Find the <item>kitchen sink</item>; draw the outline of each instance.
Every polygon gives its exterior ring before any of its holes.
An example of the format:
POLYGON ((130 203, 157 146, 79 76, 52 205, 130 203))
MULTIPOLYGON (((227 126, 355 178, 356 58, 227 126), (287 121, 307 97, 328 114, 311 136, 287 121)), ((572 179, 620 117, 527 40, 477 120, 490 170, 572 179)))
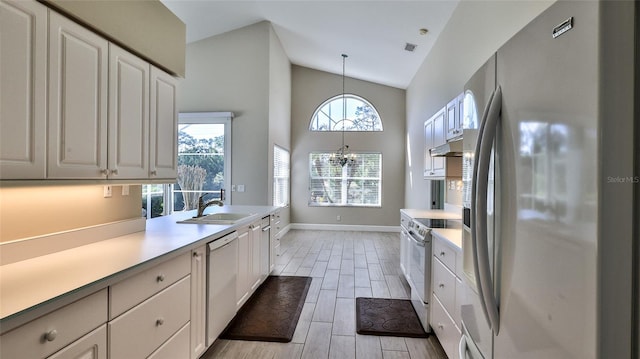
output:
POLYGON ((185 220, 179 221, 177 223, 203 224, 233 224, 240 220, 253 215, 252 213, 213 213, 215 214, 210 214, 199 217, 190 218, 185 220))

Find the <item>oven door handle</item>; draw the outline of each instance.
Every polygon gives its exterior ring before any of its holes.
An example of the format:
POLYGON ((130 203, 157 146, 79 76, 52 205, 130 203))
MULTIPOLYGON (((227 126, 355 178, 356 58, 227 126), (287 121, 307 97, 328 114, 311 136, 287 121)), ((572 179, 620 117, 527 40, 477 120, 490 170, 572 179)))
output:
MULTIPOLYGON (((413 235, 410 235, 411 240, 417 245, 421 247, 425 247, 425 243, 422 241, 417 240, 413 235)), ((412 234, 414 233, 410 232, 408 233, 412 234)))

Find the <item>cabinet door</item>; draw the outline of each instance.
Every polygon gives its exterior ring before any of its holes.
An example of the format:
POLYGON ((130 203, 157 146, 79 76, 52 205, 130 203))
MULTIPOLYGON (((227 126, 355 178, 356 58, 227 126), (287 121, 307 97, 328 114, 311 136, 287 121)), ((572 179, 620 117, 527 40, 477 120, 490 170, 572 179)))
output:
POLYGON ((434 120, 430 119, 425 122, 424 126, 425 142, 424 167, 424 176, 427 177, 433 175, 433 160, 430 154, 429 150, 434 147, 433 144, 433 121, 434 120))
POLYGON ((108 142, 108 160, 109 178, 116 179, 141 179, 148 178, 149 172, 149 63, 110 43, 109 58, 109 102, 108 127, 109 131, 108 142))
POLYGON ((433 120, 433 146, 431 147, 436 147, 442 145, 446 143, 445 125, 446 107, 437 112, 432 118, 433 120))
POLYGON ((105 324, 74 342, 48 358, 49 359, 107 359, 107 325, 105 324))
POLYGON ((263 218, 263 225, 261 229, 261 235, 260 239, 261 243, 260 248, 261 252, 260 269, 260 280, 263 281, 269 274, 271 270, 271 249, 270 232, 271 228, 270 223, 270 217, 266 217, 266 222, 263 218))
POLYGON ((47 8, 35 1, 8 1, 2 0, 0 4, 0 62, 0 179, 44 179, 46 175, 45 149, 46 139, 46 82, 47 60, 47 8))
POLYGON ((150 112, 150 164, 149 173, 151 179, 168 179, 175 180, 177 176, 177 142, 178 138, 177 87, 177 80, 172 76, 151 65, 150 112))
POLYGON ((261 272, 261 246, 262 230, 260 221, 254 223, 250 226, 251 234, 250 233, 251 241, 251 262, 250 291, 252 292, 258 287, 261 282, 262 277, 261 272))
POLYGON ((448 140, 454 138, 458 136, 459 113, 458 112, 458 101, 457 97, 451 101, 447 104, 446 111, 446 139, 448 140))
POLYGON ((242 231, 238 231, 238 262, 236 293, 237 308, 240 308, 247 298, 249 290, 249 283, 250 265, 251 261, 250 257, 251 251, 249 234, 250 230, 245 227, 242 231))
POLYGON ((457 98, 457 106, 458 106, 456 127, 457 131, 457 135, 459 136, 463 134, 463 125, 464 103, 464 93, 461 93, 457 98))
POLYGON ((190 354, 190 359, 197 359, 206 349, 206 304, 207 297, 206 286, 207 282, 206 259, 206 246, 202 246, 192 251, 191 272, 191 299, 190 354))
POLYGON ((107 120, 108 42, 85 28, 51 11, 49 29, 49 107, 48 130, 48 178, 85 178, 104 179, 107 174, 107 120))

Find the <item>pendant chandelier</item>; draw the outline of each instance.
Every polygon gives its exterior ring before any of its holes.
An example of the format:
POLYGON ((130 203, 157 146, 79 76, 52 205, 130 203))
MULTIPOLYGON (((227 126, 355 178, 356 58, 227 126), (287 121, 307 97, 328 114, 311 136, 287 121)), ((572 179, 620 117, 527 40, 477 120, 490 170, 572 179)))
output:
POLYGON ((346 110, 345 87, 345 61, 348 55, 342 53, 342 107, 342 146, 335 152, 330 155, 329 162, 333 165, 339 165, 343 167, 347 164, 353 164, 355 161, 355 155, 348 152, 349 146, 345 145, 344 138, 346 122, 346 110))

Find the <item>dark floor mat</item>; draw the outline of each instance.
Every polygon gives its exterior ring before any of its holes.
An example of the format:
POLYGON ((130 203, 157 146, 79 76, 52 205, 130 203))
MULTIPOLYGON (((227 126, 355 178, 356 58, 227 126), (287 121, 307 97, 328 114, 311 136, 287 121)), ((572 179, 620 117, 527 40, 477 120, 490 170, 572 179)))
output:
POLYGON ((226 339, 261 341, 278 342, 290 342, 292 338, 312 280, 311 277, 277 276, 269 276, 237 313, 220 337, 226 339))
POLYGON ((374 298, 368 298, 358 297, 356 300, 356 326, 358 334, 385 336, 391 336, 425 338, 428 336, 424 330, 410 300, 374 298))

